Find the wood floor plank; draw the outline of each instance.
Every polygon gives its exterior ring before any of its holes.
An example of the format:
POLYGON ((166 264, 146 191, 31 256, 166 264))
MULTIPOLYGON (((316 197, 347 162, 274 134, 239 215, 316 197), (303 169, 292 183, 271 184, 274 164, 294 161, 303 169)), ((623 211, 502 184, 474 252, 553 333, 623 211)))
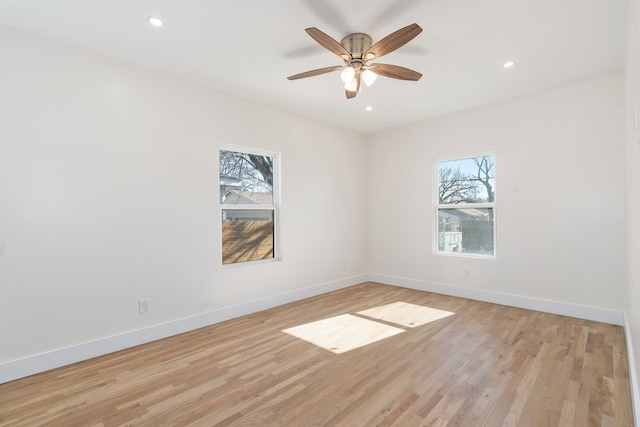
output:
POLYGON ((564 426, 633 426, 626 347, 622 327, 373 283, 365 284, 307 299, 12 382, 0 385, 0 426, 276 426, 564 426))

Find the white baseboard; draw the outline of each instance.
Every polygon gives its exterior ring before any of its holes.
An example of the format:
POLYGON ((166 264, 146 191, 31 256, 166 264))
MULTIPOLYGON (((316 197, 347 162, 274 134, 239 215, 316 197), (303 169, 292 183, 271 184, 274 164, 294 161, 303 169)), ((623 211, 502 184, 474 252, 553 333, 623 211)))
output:
POLYGON ((579 305, 524 296, 470 288, 434 283, 399 277, 376 274, 368 274, 369 280, 374 282, 424 291, 465 298, 550 313, 624 326, 624 312, 579 305))
MULTIPOLYGON (((406 278, 376 274, 363 274, 298 290, 251 301, 180 319, 71 346, 6 362, 0 364, 0 384, 124 349, 143 344, 277 306, 348 287, 368 281, 454 296, 551 313, 620 325, 625 325, 625 317, 623 312, 502 293, 427 282, 406 278)), ((634 400, 639 397, 634 373, 634 400)))
POLYGON ((636 370, 634 350, 630 324, 628 321, 628 316, 625 310, 624 317, 625 323, 624 327, 625 331, 625 338, 629 363, 629 376, 634 417, 635 421, 636 421, 634 425, 640 424, 640 393, 638 373, 636 370))
POLYGON ((6 362, 0 364, 0 384, 92 358, 186 332, 277 306, 352 286, 367 281, 367 275, 358 275, 351 277, 298 290, 251 301, 180 319, 91 341, 30 356, 6 362))

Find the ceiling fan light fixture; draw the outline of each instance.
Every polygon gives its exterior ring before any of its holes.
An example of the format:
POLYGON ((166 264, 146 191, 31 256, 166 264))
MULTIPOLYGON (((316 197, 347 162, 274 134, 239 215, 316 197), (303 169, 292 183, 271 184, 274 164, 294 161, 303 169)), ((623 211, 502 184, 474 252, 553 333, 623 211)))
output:
POLYGON ((344 87, 346 91, 355 92, 357 91, 357 85, 358 87, 357 79, 353 78, 350 82, 345 83, 345 85, 344 87))
POLYGON ((372 71, 368 69, 367 69, 362 72, 362 79, 364 83, 368 86, 370 86, 374 83, 377 78, 377 74, 376 74, 372 71))
POLYGON ((355 75, 356 73, 355 69, 350 66, 347 66, 341 73, 341 80, 346 84, 353 82, 354 82, 355 75))
POLYGON ((374 83, 378 75, 401 80, 416 81, 421 78, 422 74, 410 69, 395 65, 387 64, 367 64, 371 60, 379 58, 403 46, 423 31, 418 24, 414 23, 398 30, 380 39, 377 43, 373 44, 370 36, 363 33, 355 33, 347 35, 339 42, 315 27, 306 28, 305 31, 320 45, 343 60, 343 65, 331 66, 300 73, 287 77, 288 80, 296 80, 341 70, 341 80, 344 84, 346 99, 353 99, 361 90, 363 82, 368 86, 374 83))

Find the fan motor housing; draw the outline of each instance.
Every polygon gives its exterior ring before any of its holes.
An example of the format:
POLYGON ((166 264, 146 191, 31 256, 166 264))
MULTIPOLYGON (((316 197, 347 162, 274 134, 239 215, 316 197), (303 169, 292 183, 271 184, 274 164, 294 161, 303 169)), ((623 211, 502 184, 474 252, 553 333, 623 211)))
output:
POLYGON ((366 34, 362 33, 353 33, 343 38, 340 43, 345 49, 351 53, 352 57, 361 59, 363 54, 369 50, 372 45, 372 40, 370 36, 366 34))

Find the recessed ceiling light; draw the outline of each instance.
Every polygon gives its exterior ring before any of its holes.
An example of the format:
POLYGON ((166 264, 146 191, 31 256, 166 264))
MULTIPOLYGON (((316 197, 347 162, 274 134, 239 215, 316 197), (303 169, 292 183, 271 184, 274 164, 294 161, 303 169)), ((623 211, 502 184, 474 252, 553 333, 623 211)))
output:
POLYGON ((504 69, 505 68, 510 68, 514 66, 515 64, 515 62, 513 61, 508 61, 503 64, 504 69))
POLYGON ((163 26, 163 24, 162 20, 156 17, 150 16, 149 17, 148 15, 147 20, 152 26, 159 27, 163 26))
POLYGON ((364 109, 367 111, 371 111, 374 109, 370 106, 368 106, 364 109))

